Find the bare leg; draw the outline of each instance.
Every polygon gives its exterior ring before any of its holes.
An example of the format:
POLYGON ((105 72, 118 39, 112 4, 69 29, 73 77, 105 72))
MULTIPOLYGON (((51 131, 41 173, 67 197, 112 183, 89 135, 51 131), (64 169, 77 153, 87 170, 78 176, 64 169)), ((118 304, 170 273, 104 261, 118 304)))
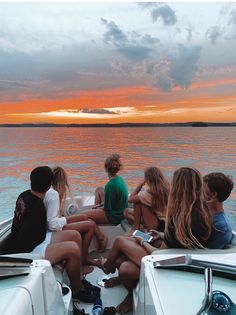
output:
POLYGON ((82 214, 88 215, 87 216, 98 224, 109 224, 109 222, 106 216, 106 214, 105 210, 101 208, 97 208, 97 209, 86 210, 82 211, 82 214))
POLYGON ((159 221, 156 215, 151 209, 151 208, 145 205, 141 204, 140 203, 141 207, 140 206, 141 211, 142 223, 143 225, 147 230, 154 229, 156 230, 158 226, 159 221))
POLYGON ((133 222, 134 229, 140 229, 141 221, 142 212, 141 205, 142 207, 141 203, 135 203, 134 206, 134 224, 133 222))
MULTIPOLYGON (((121 284, 120 276, 115 276, 117 277, 112 277, 107 280, 104 281, 104 286, 107 288, 113 287, 118 285, 121 284)), ((115 265, 117 269, 119 269, 121 265, 124 261, 127 261, 127 257, 125 256, 121 256, 115 261, 115 265)))
POLYGON ((130 208, 126 208, 124 211, 124 216, 131 225, 135 224, 134 223, 134 209, 130 208))
POLYGON ((130 261, 126 261, 121 264, 121 265, 119 269, 119 278, 121 283, 125 286, 128 291, 128 293, 124 300, 116 307, 118 313, 125 313, 133 310, 133 290, 137 284, 139 277, 140 272, 140 268, 136 265, 130 261))
POLYGON ((63 230, 75 230, 79 232, 82 236, 82 241, 83 245, 82 248, 82 252, 83 264, 89 264, 96 265, 96 261, 93 260, 89 257, 88 250, 90 244, 93 236, 94 234, 94 230, 95 222, 89 220, 87 221, 83 221, 74 223, 66 224, 63 228, 63 230))
POLYGON ((109 253, 107 260, 104 264, 103 267, 104 272, 107 274, 111 272, 114 273, 115 271, 115 263, 120 256, 125 256, 135 264, 139 267, 141 263, 142 258, 148 254, 146 250, 135 241, 132 237, 122 236, 117 236, 113 244, 112 248, 109 253))
POLYGON ((52 264, 54 264, 65 260, 66 262, 66 269, 68 276, 70 280, 72 292, 74 295, 78 293, 80 288, 81 280, 82 277, 81 272, 81 256, 80 249, 76 243, 72 241, 66 241, 62 242, 52 243, 47 246, 45 254, 45 259, 49 260, 52 264))
POLYGON ((95 191, 95 205, 100 204, 104 202, 104 188, 102 187, 98 187, 95 191))
POLYGON ((51 244, 56 243, 58 243, 66 241, 72 241, 76 243, 80 249, 81 247, 82 249, 82 241, 81 236, 79 232, 74 230, 75 231, 70 230, 72 231, 64 231, 52 232, 51 244))
POLYGON ((93 225, 93 229, 92 227, 93 233, 97 239, 99 244, 99 246, 98 250, 102 252, 103 251, 106 249, 107 241, 108 241, 107 237, 100 229, 94 221, 90 219, 89 218, 86 214, 81 214, 77 215, 69 216, 67 218, 67 225, 69 225, 73 224, 73 228, 70 228, 76 230, 82 233, 85 233, 85 231, 82 232, 81 227, 81 223, 84 221, 88 221, 88 220, 93 223, 90 224, 93 225))

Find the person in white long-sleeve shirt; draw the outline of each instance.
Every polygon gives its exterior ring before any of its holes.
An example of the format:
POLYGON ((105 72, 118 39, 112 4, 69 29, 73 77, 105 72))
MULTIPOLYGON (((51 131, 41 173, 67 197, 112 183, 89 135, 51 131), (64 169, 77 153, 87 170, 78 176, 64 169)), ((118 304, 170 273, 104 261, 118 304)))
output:
POLYGON ((70 193, 70 188, 68 180, 67 175, 63 168, 58 166, 53 169, 53 183, 51 188, 47 192, 44 199, 44 204, 46 208, 47 212, 47 222, 48 230, 52 231, 69 230, 76 230, 81 234, 82 238, 82 249, 83 265, 91 265, 100 266, 100 261, 93 260, 88 253, 88 249, 94 234, 97 239, 99 244, 98 250, 101 251, 105 250, 107 243, 107 238, 101 231, 95 222, 89 219, 86 215, 82 214, 76 215, 66 216, 64 212, 64 205, 66 197, 68 190, 70 193))
POLYGON ((47 225, 49 230, 52 231, 58 231, 63 229, 63 227, 67 224, 67 220, 66 217, 62 216, 58 216, 58 214, 60 207, 60 203, 59 194, 55 189, 51 187, 47 192, 44 199, 44 204, 47 210, 47 225))

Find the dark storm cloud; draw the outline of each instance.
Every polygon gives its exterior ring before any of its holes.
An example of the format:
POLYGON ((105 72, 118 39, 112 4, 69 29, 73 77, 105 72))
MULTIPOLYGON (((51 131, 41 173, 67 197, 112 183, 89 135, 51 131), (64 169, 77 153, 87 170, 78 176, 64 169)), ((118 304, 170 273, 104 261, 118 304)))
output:
POLYGON ((82 113, 93 114, 117 114, 119 113, 115 112, 101 108, 99 109, 91 109, 85 108, 79 111, 82 113))
POLYGON ((155 2, 151 2, 147 3, 143 2, 144 3, 139 3, 137 4, 144 8, 149 10, 153 22, 156 22, 159 18, 162 19, 163 24, 166 25, 170 26, 171 25, 175 25, 177 22, 177 18, 175 12, 169 5, 162 3, 155 2))
POLYGON ((106 31, 103 35, 104 43, 114 45, 117 51, 128 59, 132 61, 137 62, 142 60, 148 57, 153 50, 153 45, 160 43, 159 39, 151 36, 148 34, 142 35, 136 32, 126 33, 119 28, 115 22, 112 21, 108 22, 105 18, 101 18, 102 23, 106 26, 106 31))

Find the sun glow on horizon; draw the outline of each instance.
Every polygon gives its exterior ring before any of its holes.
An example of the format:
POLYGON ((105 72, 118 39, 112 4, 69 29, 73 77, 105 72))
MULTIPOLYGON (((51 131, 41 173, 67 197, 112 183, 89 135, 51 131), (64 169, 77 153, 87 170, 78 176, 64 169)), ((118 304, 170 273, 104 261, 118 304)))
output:
POLYGON ((64 2, 60 3, 4 3, 0 2, 1 16, 1 39, 0 56, 2 60, 0 78, 0 123, 87 123, 158 122, 211 121, 230 122, 236 119, 236 38, 236 3, 174 3, 150 2, 148 5, 142 2, 108 3, 95 2, 92 7, 89 3, 64 2))

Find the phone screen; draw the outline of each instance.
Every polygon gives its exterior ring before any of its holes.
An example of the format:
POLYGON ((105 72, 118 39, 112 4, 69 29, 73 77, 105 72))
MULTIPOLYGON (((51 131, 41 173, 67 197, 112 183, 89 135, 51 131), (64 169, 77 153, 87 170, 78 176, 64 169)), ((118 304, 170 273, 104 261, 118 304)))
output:
POLYGON ((141 237, 144 241, 149 242, 152 240, 152 236, 141 231, 137 230, 135 230, 133 234, 134 236, 141 237))

